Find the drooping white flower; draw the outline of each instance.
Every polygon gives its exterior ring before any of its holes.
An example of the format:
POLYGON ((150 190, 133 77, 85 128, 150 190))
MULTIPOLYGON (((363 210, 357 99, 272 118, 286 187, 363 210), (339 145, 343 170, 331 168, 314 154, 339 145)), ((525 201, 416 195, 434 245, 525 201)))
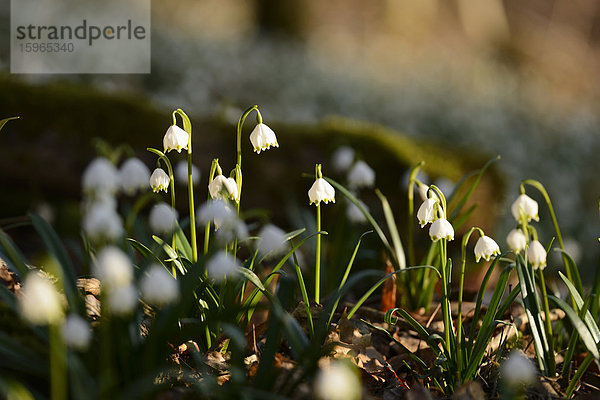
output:
POLYGON ((522 250, 524 250, 527 244, 527 240, 521 229, 512 229, 507 236, 506 241, 510 249, 516 253, 518 253, 522 250))
POLYGON ((314 383, 314 390, 315 398, 321 400, 357 400, 362 398, 362 386, 358 374, 350 364, 342 361, 332 361, 329 365, 319 370, 314 383))
POLYGON ((285 232, 277 226, 270 224, 263 226, 258 235, 260 239, 258 248, 259 252, 262 256, 267 256, 270 258, 276 257, 282 253, 288 248, 287 243, 287 237, 285 232))
POLYGON ((308 193, 309 200, 311 205, 313 204, 318 205, 322 201, 326 204, 330 202, 335 203, 335 190, 331 184, 322 178, 317 178, 309 190, 308 193))
POLYGON ((97 203, 91 205, 87 212, 86 212, 82 222, 82 228, 86 235, 93 241, 100 241, 105 240, 110 242, 114 242, 120 239, 124 235, 124 230, 122 220, 120 216, 112 206, 111 203, 97 203))
POLYGON ((422 229, 426 224, 433 222, 437 219, 437 211, 439 210, 439 206, 437 198, 432 198, 427 199, 422 203, 417 212, 417 218, 422 229))
POLYGON ((539 268, 543 269, 546 267, 546 263, 547 254, 545 249, 543 245, 537 240, 530 241, 529 247, 527 251, 527 257, 530 264, 531 264, 534 270, 539 268))
POLYGON ((87 349, 92 337, 92 331, 89 323, 77 314, 70 314, 64 322, 61 329, 61 333, 63 340, 67 346, 79 350, 83 350, 87 349))
POLYGON ((165 203, 159 203, 154 206, 150 212, 149 219, 149 225, 153 232, 160 233, 171 233, 176 228, 177 224, 178 212, 169 205, 165 203))
POLYGON ((239 273, 238 269, 240 265, 236 258, 222 251, 220 251, 209 259, 206 265, 206 269, 208 277, 218 282, 223 281, 226 277, 233 278, 239 273))
POLYGON ((505 361, 501 365, 501 376, 506 385, 514 389, 518 389, 533 384, 536 380, 537 373, 533 364, 521 351, 513 350, 505 361))
POLYGON ((209 192, 212 199, 225 198, 239 202, 239 195, 236 181, 232 178, 227 178, 222 175, 217 175, 208 185, 209 192))
POLYGON ((116 168, 107 158, 99 157, 90 162, 90 163, 83 172, 82 181, 82 186, 85 193, 96 193, 100 192, 115 193, 119 186, 119 176, 116 168))
POLYGON ((355 188, 370 187, 374 186, 375 182, 375 171, 365 162, 359 159, 352 167, 348 173, 347 177, 349 186, 355 188))
MULTIPOLYGON (((180 185, 187 186, 188 182, 188 166, 187 161, 180 161, 176 164, 174 173, 175 175, 175 182, 180 185)), ((196 166, 192 164, 192 185, 194 186, 198 184, 200 180, 201 176, 201 172, 196 166)))
POLYGON ((182 149, 187 149, 188 147, 189 136, 187 132, 176 125, 171 125, 166 132, 164 136, 163 141, 164 152, 166 153, 172 150, 176 150, 180 153, 182 149))
POLYGON ((449 241, 454 240, 454 230, 450 222, 444 218, 439 218, 433 222, 430 228, 429 233, 431 239, 435 242, 441 239, 445 239, 449 241))
POLYGON ((333 168, 338 172, 343 172, 349 169, 352 164, 354 160, 355 155, 355 151, 351 147, 347 146, 342 146, 337 149, 334 153, 332 159, 333 168))
POLYGON ((516 221, 520 223, 520 216, 522 212, 528 223, 531 220, 539 221, 538 208, 538 203, 534 200, 525 194, 521 194, 513 203, 511 206, 511 212, 516 221))
POLYGON ((27 274, 23 285, 21 297, 19 299, 19 305, 23 318, 33 324, 40 325, 56 324, 62 320, 64 316, 61 299, 54 285, 48 277, 38 272, 33 271, 27 274))
POLYGON ((151 188, 157 193, 163 190, 167 193, 170 182, 170 179, 168 174, 161 168, 156 168, 153 172, 149 180, 151 188))
POLYGON ((141 281, 140 286, 142 298, 147 302, 154 305, 161 305, 168 304, 178 299, 179 295, 179 287, 177 282, 173 277, 163 266, 157 264, 153 264, 148 267, 146 274, 141 281))
POLYGON ((148 168, 139 158, 132 157, 124 162, 119 170, 119 177, 120 185, 126 195, 133 195, 138 190, 146 188, 150 177, 150 173, 148 168))
POLYGON ((108 306, 111 312, 116 315, 128 315, 134 310, 138 302, 137 289, 131 284, 123 286, 117 287, 108 292, 108 306))
POLYGON ((214 223, 216 230, 222 225, 228 225, 233 224, 237 217, 232 207, 227 204, 225 200, 221 199, 211 200, 206 202, 198 209, 197 218, 198 223, 205 225, 209 223, 214 223))
MULTIPOLYGON (((422 184, 417 182, 417 190, 422 201, 425 201, 428 197, 427 198, 429 187, 428 185, 422 184)), ((435 197, 437 197, 437 193, 433 192, 435 197)))
MULTIPOLYGON (((348 202, 346 210, 346 215, 349 220, 355 223, 366 223, 367 219, 360 208, 352 202, 348 202)), ((365 204, 360 200, 358 200, 361 205, 365 208, 365 210, 369 211, 369 209, 366 204, 365 204)))
POLYGON ((250 140, 253 146, 255 152, 258 154, 262 151, 269 149, 272 145, 274 147, 279 147, 276 136, 272 129, 263 123, 258 123, 250 135, 250 140))
POLYGON ((489 261, 491 257, 500 254, 500 249, 497 243, 491 238, 489 236, 483 235, 477 240, 474 250, 476 261, 477 263, 482 258, 487 261, 489 261))
POLYGON ((131 261, 125 253, 115 246, 107 246, 98 253, 95 261, 93 264, 93 273, 101 282, 103 286, 106 286, 110 291, 114 288, 126 286, 130 284, 133 278, 133 269, 131 261))

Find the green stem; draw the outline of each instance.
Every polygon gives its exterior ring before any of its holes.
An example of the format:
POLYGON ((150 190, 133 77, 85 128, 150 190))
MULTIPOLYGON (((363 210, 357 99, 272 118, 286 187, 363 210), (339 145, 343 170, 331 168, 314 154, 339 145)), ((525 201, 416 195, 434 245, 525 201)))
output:
POLYGON ((60 400, 67 399, 67 380, 66 357, 67 350, 64 342, 61 337, 60 326, 56 324, 51 324, 49 327, 50 353, 50 364, 51 386, 51 400, 60 400))
POLYGON ((135 236, 133 231, 135 222, 137 216, 141 210, 153 197, 154 193, 150 191, 141 196, 137 199, 127 217, 125 225, 126 230, 129 236, 131 237, 135 236))
MULTIPOLYGON (((246 118, 253 110, 258 110, 258 105, 253 105, 246 110, 242 115, 238 121, 237 128, 237 159, 236 164, 241 168, 242 155, 241 150, 241 138, 242 128, 246 118)), ((262 118, 258 112, 257 120, 262 122, 262 118)))
POLYGON ((553 335, 549 307, 548 298, 544 275, 541 267, 540 269, 539 267, 538 272, 540 282, 539 282, 542 293, 545 317, 545 321, 546 334, 548 342, 549 351, 548 358, 548 375, 552 378, 555 374, 555 364, 553 342, 553 335))
POLYGON ((409 265, 414 265, 414 221, 414 190, 415 180, 421 167, 425 163, 421 161, 412 169, 409 176, 408 191, 408 206, 407 221, 408 243, 408 255, 409 265))
POLYGON ((440 239, 440 253, 442 276, 442 309, 444 328, 446 346, 449 358, 452 358, 451 346, 450 342, 451 338, 450 336, 452 328, 449 301, 449 280, 447 268, 446 247, 446 239, 440 239))
MULTIPOLYGON (((211 221, 207 221, 205 228, 204 245, 203 251, 205 255, 208 253, 209 247, 210 235, 211 221)), ((210 184, 214 178, 215 174, 218 167, 218 159, 212 159, 209 175, 209 179, 208 180, 210 184)), ((207 197, 207 201, 211 200, 210 192, 207 197)))
POLYGON ((461 268, 459 284, 458 301, 457 330, 456 342, 457 356, 457 365, 459 373, 461 370, 462 359, 461 358, 462 353, 460 349, 462 349, 462 308, 464 284, 464 279, 466 264, 466 251, 467 245, 471 235, 475 230, 479 230, 481 235, 483 236, 483 232, 478 227, 473 227, 463 236, 461 252, 462 257, 461 260, 461 268))
MULTIPOLYGON (((321 245, 321 234, 319 233, 317 236, 316 249, 315 272, 315 301, 318 305, 320 302, 320 267, 321 245)), ((320 201, 317 205, 317 232, 321 231, 321 220, 320 201)))

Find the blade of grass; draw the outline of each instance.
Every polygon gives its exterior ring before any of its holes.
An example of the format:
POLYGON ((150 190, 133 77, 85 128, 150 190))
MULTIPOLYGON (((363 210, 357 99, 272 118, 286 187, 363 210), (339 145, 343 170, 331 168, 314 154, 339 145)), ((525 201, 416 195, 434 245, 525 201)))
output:
POLYGON ((484 165, 479 171, 474 181, 465 194, 461 199, 458 204, 453 210, 450 215, 450 221, 452 221, 457 217, 460 212, 462 208, 468 200, 478 185, 485 171, 495 162, 500 159, 499 155, 487 161, 484 165))

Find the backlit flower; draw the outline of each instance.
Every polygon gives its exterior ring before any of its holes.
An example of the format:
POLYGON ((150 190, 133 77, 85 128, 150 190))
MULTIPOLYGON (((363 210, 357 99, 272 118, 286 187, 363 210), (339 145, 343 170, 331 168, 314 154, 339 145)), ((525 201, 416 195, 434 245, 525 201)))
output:
POLYGON ((222 175, 217 175, 208 185, 209 192, 212 199, 225 198, 232 200, 239 201, 239 195, 236 181, 232 178, 227 178, 222 175))
POLYGON ((506 240, 507 244, 511 250, 517 253, 524 249, 527 244, 527 240, 521 229, 513 229, 508 233, 506 240))
POLYGON ((37 325, 45 325, 58 323, 64 316, 60 297, 54 285, 48 277, 39 272, 32 271, 26 277, 23 286, 22 295, 19 299, 19 304, 22 315, 27 321, 37 325))
POLYGON ((115 242, 123 236, 124 230, 121 217, 111 205, 110 203, 97 203, 91 205, 85 214, 82 223, 82 228, 88 238, 95 242, 104 241, 115 242))
POLYGON ((109 246, 104 248, 99 252, 93 265, 93 274, 101 281, 102 285, 110 289, 129 285, 133 278, 133 269, 132 264, 128 256, 118 248, 114 246, 109 246))
POLYGON ((222 281, 227 277, 231 278, 236 276, 239 272, 238 269, 240 265, 236 258, 228 254, 223 251, 220 251, 211 258, 210 258, 206 264, 206 269, 208 277, 218 282, 222 281))
POLYGON ((427 224, 433 222, 437 219, 437 212, 439 208, 437 198, 428 198, 422 203, 417 212, 417 218, 421 227, 423 227, 427 224))
POLYGON ((545 249, 543 245, 537 240, 530 241, 529 247, 527 251, 527 257, 530 264, 531 264, 534 270, 539 268, 544 269, 546 265, 546 260, 547 254, 545 249))
MULTIPOLYGON (((176 164, 174 173, 175 175, 175 182, 180 185, 187 186, 188 182, 188 165, 187 161, 182 160, 176 164)), ((196 166, 192 164, 192 185, 197 185, 200 180, 201 176, 201 172, 196 166)))
POLYGON ((454 230, 450 222, 443 218, 439 218, 433 222, 430 228, 429 233, 431 240, 435 242, 441 239, 445 239, 450 241, 454 239, 454 230))
POLYGON ((153 172, 150 178, 150 185, 154 192, 158 193, 162 190, 167 192, 170 183, 170 179, 168 174, 164 170, 160 168, 156 168, 153 172))
POLYGON ((149 266, 146 273, 141 280, 140 286, 142 297, 148 303, 155 305, 161 305, 170 303, 176 300, 179 296, 179 289, 178 284, 174 277, 161 265, 155 264, 149 266))
POLYGON ((84 171, 82 177, 82 184, 83 190, 87 193, 93 193, 102 192, 115 193, 119 186, 119 178, 117 169, 107 158, 99 157, 90 162, 84 171))
POLYGON ((357 188, 368 187, 372 187, 375 183, 375 171, 365 162, 359 159, 353 166, 348 173, 347 177, 349 186, 357 188))
POLYGON ((67 346, 79 350, 84 350, 88 347, 92 337, 92 333, 90 325, 85 319, 76 314, 72 314, 67 317, 62 326, 61 331, 62 338, 67 346))
POLYGON ((332 185, 322 178, 317 178, 309 190, 308 193, 310 204, 318 205, 322 201, 326 204, 329 202, 335 203, 335 191, 332 185))
POLYGON ((258 154, 262 151, 269 149, 272 145, 274 147, 279 147, 276 136, 272 129, 263 123, 258 123, 250 135, 250 140, 253 146, 255 152, 258 154))
POLYGON ((111 312, 116 315, 128 315, 134 310, 138 302, 137 291, 135 287, 131 284, 119 287, 113 289, 108 292, 108 306, 111 312))
POLYGON ((150 173, 148 168, 139 158, 130 158, 124 162, 119 171, 119 177, 120 185, 124 192, 129 195, 133 195, 138 190, 146 188, 147 185, 150 178, 150 173))
POLYGON ((497 243, 493 239, 485 235, 480 237, 476 243, 474 250, 476 261, 477 263, 482 258, 489 262, 491 257, 500 254, 500 249, 497 243))
POLYGON ((522 212, 528 223, 531 220, 539 221, 538 208, 538 203, 534 200, 525 194, 521 194, 513 203, 511 206, 511 212, 513 216, 517 222, 521 222, 520 218, 522 212))
POLYGON ((237 219, 237 216, 231 206, 221 199, 206 201, 198 210, 197 215, 197 220, 199 224, 205 225, 209 223, 214 223, 216 229, 223 224, 227 225, 231 224, 233 220, 237 219))
POLYGON ((178 219, 177 211, 175 210, 169 205, 165 203, 160 203, 155 205, 150 212, 149 219, 149 225, 153 232, 158 233, 170 233, 174 230, 177 225, 177 217, 178 219))
POLYGON ((357 400, 362 398, 362 386, 358 374, 350 364, 345 362, 336 360, 331 362, 329 365, 319 370, 314 383, 314 393, 316 398, 320 400, 357 400))
POLYGON ((188 147, 189 136, 187 132, 176 125, 171 125, 168 129, 164 136, 163 141, 163 145, 165 153, 172 150, 176 150, 180 153, 182 149, 187 149, 188 147))
POLYGON ((260 240, 258 249, 260 254, 263 256, 275 257, 285 251, 288 247, 286 234, 283 230, 276 226, 271 224, 268 224, 263 227, 258 234, 260 240))

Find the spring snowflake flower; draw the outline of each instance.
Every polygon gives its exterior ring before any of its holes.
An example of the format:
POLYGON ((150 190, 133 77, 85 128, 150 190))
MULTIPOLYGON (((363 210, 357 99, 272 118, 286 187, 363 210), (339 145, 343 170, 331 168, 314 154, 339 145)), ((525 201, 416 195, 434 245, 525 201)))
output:
POLYGON ((82 186, 85 193, 96 193, 100 192, 115 193, 119 187, 119 175, 115 166, 107 159, 102 157, 99 157, 90 162, 90 163, 83 172, 82 179, 82 186))
POLYGON ((180 153, 182 149, 187 149, 188 147, 189 136, 187 132, 176 125, 171 125, 168 129, 164 136, 163 141, 164 152, 166 153, 172 150, 176 150, 180 153))
POLYGON ((512 229, 507 236, 506 241, 510 249, 516 253, 518 253, 522 250, 524 250, 527 244, 527 240, 521 229, 512 229))
POLYGON ((218 199, 216 200, 211 200, 204 203, 197 211, 197 223, 205 225, 209 223, 214 223, 216 230, 222 225, 231 225, 237 218, 237 216, 232 208, 223 199, 218 199))
POLYGON ((263 227, 258 234, 260 240, 258 249, 260 254, 267 257, 272 258, 284 252, 287 248, 287 237, 285 232, 277 226, 270 224, 263 227))
POLYGON ((133 269, 132 264, 128 256, 118 248, 114 246, 109 246, 104 248, 99 252, 93 265, 93 273, 101 282, 104 285, 111 290, 115 288, 126 286, 130 284, 133 278, 133 269))
POLYGON ((112 314, 124 316, 129 315, 135 308, 138 302, 137 291, 135 287, 131 284, 112 289, 108 293, 108 306, 112 314))
POLYGON ((220 251, 211 258, 210 258, 206 264, 206 269, 208 277, 215 280, 215 281, 220 282, 226 279, 226 277, 235 277, 239 273, 238 269, 240 265, 236 258, 228 254, 223 251, 220 251))
POLYGON ((530 264, 531 264, 534 270, 539 268, 544 269, 546 265, 546 260, 547 254, 545 249, 543 245, 537 240, 530 241, 529 247, 527 253, 527 257, 530 264))
MULTIPOLYGON (((176 183, 186 187, 188 183, 188 166, 187 161, 180 161, 176 164, 174 173, 176 180, 175 178, 176 183)), ((198 184, 200 180, 201 176, 201 172, 196 166, 192 164, 192 185, 194 186, 198 184)))
POLYGON ((375 183, 375 171, 365 162, 359 159, 353 166, 348 173, 347 177, 349 186, 357 188, 369 187, 373 187, 375 183))
POLYGON ((337 149, 334 153, 332 159, 333 168, 339 172, 343 172, 349 169, 352 164, 354 160, 355 155, 355 151, 351 147, 347 146, 342 146, 337 149))
POLYGON ((178 299, 179 295, 179 289, 177 281, 173 277, 163 266, 157 264, 153 264, 147 268, 147 273, 141 280, 140 286, 142 298, 147 302, 154 305, 162 305, 171 303, 178 299))
POLYGON ((92 333, 90 325, 85 319, 76 314, 72 314, 67 317, 62 326, 61 331, 62 338, 67 346, 79 350, 84 350, 88 348, 92 337, 92 333))
MULTIPOLYGON (((346 210, 346 215, 349 220, 355 223, 364 223, 368 222, 366 217, 363 213, 359 207, 352 202, 348 202, 346 210)), ((365 210, 369 211, 369 208, 360 200, 358 200, 361 205, 365 208, 365 210)))
POLYGON ((253 146, 255 152, 258 154, 262 151, 269 149, 272 145, 274 147, 279 147, 276 136, 272 129, 263 123, 258 123, 250 135, 250 140, 253 146))
POLYGON ((489 261, 491 257, 500 254, 500 249, 497 243, 491 238, 489 236, 483 235, 477 240, 474 250, 476 261, 477 263, 482 257, 485 261, 489 261))
POLYGON ((357 400, 362 398, 362 387, 358 375, 352 366, 342 361, 333 361, 327 366, 319 370, 314 383, 314 389, 315 397, 320 400, 357 400))
POLYGON ((164 170, 160 168, 156 168, 153 172, 151 176, 149 181, 150 185, 154 192, 158 193, 162 190, 167 192, 170 183, 170 179, 168 174, 164 170))
POLYGON ((37 325, 42 325, 55 324, 61 321, 64 317, 61 299, 54 285, 48 277, 39 272, 34 272, 29 273, 26 277, 23 286, 22 295, 19 299, 19 305, 23 318, 30 322, 37 325))
POLYGON ((520 216, 522 212, 528 222, 532 220, 539 221, 538 208, 538 203, 534 200, 525 194, 521 194, 513 203, 511 206, 511 212, 516 221, 520 223, 520 216))
POLYGON ((145 189, 150 178, 150 173, 148 168, 140 159, 133 157, 124 162, 119 170, 119 177, 120 185, 126 195, 133 195, 138 190, 145 189))
MULTIPOLYGON (((419 194, 419 195, 423 201, 427 200, 428 196, 427 198, 429 187, 430 186, 420 183, 417 182, 417 190, 419 194)), ((434 196, 437 197, 437 195, 434 191, 434 196)))
POLYGON ((114 242, 120 239, 125 234, 121 217, 111 205, 110 203, 97 203, 91 205, 83 218, 82 225, 83 230, 88 237, 93 241, 100 241, 105 240, 110 242, 114 242))
POLYGON ((533 384, 536 380, 537 372, 532 362, 520 351, 513 350, 508 357, 501 365, 501 376, 504 382, 509 386, 513 388, 521 388, 533 384))
POLYGON ((431 240, 435 242, 441 239, 445 239, 449 241, 454 240, 454 230, 450 222, 444 218, 439 218, 433 222, 430 228, 429 233, 431 240))
POLYGON ((149 225, 153 232, 160 233, 171 233, 176 228, 177 224, 178 212, 169 205, 165 203, 159 203, 154 206, 150 212, 149 219, 149 225))
POLYGON ((317 178, 309 190, 308 193, 309 200, 311 205, 313 204, 318 205, 322 201, 326 204, 329 202, 335 203, 335 190, 332 185, 322 178, 317 178))
POLYGON ((430 223, 434 222, 437 218, 437 212, 439 208, 437 197, 435 198, 429 198, 424 201, 419 208, 417 212, 417 218, 421 227, 421 228, 430 223))
POLYGON ((217 175, 208 185, 209 192, 212 199, 225 198, 239 202, 239 195, 236 181, 232 178, 227 178, 222 175, 217 175))

